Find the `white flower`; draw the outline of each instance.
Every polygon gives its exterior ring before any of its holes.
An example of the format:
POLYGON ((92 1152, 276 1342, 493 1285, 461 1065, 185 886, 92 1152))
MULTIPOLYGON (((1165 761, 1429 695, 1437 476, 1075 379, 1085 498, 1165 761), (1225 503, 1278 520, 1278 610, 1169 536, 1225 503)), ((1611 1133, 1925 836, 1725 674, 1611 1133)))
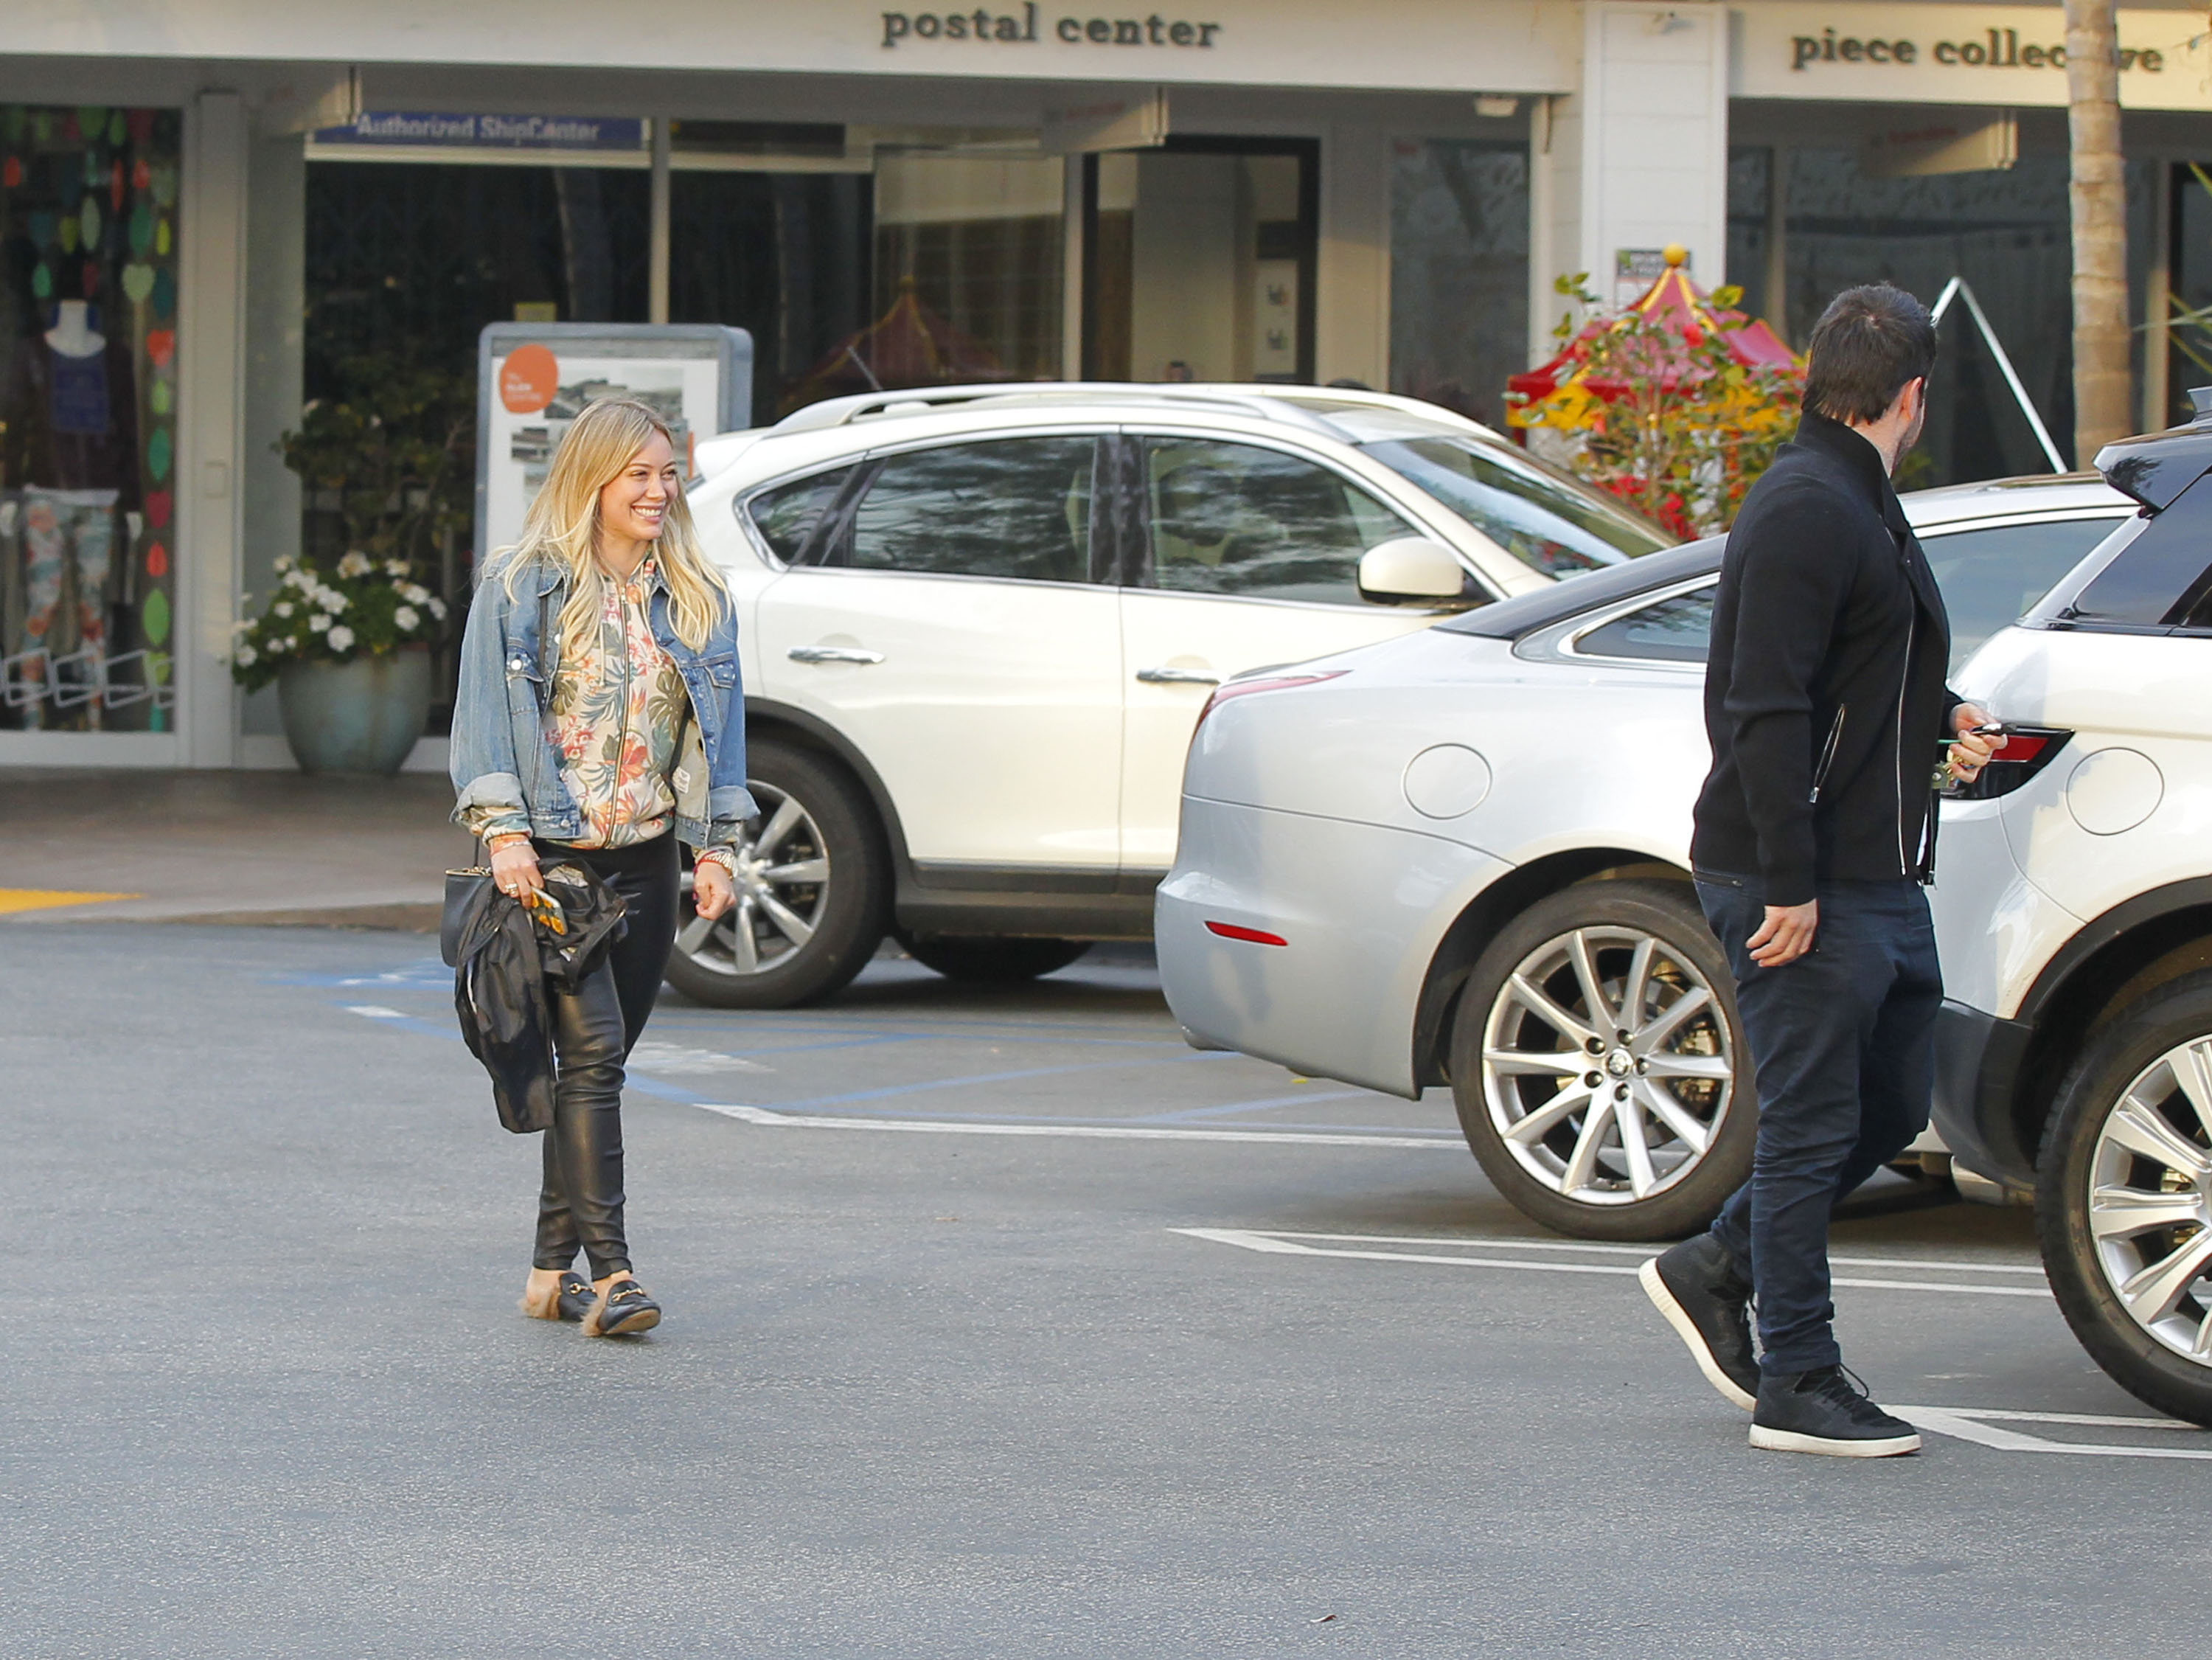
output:
POLYGON ((315 580, 302 569, 290 569, 286 571, 283 579, 285 584, 311 593, 316 587, 315 580))
POLYGON ((273 562, 273 569, 279 573, 289 572, 293 569, 295 562, 291 555, 280 555, 273 562))
POLYGON ((272 611, 275 616, 288 618, 294 614, 295 607, 289 600, 278 600, 272 607, 272 611))
POLYGON ((310 616, 307 625, 312 632, 320 633, 331 629, 331 618, 327 615, 319 611, 310 616))
POLYGON ((371 561, 365 555, 358 551, 349 551, 340 559, 337 568, 337 573, 341 577, 351 579, 362 577, 368 574, 373 568, 371 561))
POLYGON ((432 595, 427 600, 427 605, 434 618, 441 621, 444 620, 447 614, 447 604, 440 598, 432 595))
POLYGON ((252 620, 240 620, 232 624, 232 630, 234 635, 243 635, 251 631, 256 625, 252 620))
POLYGON ((333 650, 342 653, 349 649, 354 643, 356 636, 353 630, 343 625, 330 628, 328 637, 329 643, 333 650))
POLYGON ((410 582, 399 586, 398 591, 401 598, 408 604, 419 606, 427 603, 430 597, 428 590, 418 584, 410 582))
POLYGON ((258 653, 251 644, 242 644, 237 648, 234 660, 240 667, 251 666, 257 660, 258 653))
POLYGON ((402 605, 395 610, 393 620, 399 629, 404 632, 411 632, 416 629, 421 620, 420 614, 411 606, 402 605))
POLYGON ((334 589, 325 588, 319 597, 324 610, 334 613, 341 613, 348 608, 349 602, 345 595, 334 589))
POLYGON ((386 561, 385 569, 386 575, 395 579, 405 578, 410 569, 404 561, 395 558, 386 561))

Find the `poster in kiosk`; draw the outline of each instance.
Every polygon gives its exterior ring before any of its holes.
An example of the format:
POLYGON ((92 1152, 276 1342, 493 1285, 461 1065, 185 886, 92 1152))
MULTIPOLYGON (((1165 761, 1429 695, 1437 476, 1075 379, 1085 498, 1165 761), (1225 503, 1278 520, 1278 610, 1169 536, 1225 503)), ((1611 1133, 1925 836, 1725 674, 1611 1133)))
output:
POLYGON ((674 436, 677 459, 690 477, 699 441, 750 424, 753 358, 751 337, 744 330, 710 325, 517 324, 488 325, 480 336, 475 556, 479 573, 489 551, 518 541, 526 510, 543 483, 554 452, 568 425, 588 404, 602 397, 634 396, 659 411, 674 436))

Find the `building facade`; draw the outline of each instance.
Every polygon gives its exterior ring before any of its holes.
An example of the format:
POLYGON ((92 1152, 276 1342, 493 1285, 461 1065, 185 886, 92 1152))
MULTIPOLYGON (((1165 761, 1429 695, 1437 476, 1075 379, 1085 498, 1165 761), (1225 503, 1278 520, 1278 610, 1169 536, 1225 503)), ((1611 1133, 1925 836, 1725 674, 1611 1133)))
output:
MULTIPOLYGON (((757 343, 756 419, 873 377, 864 350, 937 352, 1011 378, 1352 380, 1435 398, 1495 422, 1506 375, 1549 354, 1571 276, 1606 301, 1640 286, 1668 243, 1796 342, 1836 288, 1885 277, 1933 298, 1961 277, 1989 329, 1952 312, 1922 483, 2040 470, 2050 465, 1989 340, 2062 452, 2071 431, 2063 21, 2057 5, 1587 0, 1225 0, 1173 10, 1010 0, 963 11, 836 1, 675 0, 634 18, 562 0, 516 10, 398 0, 375 8, 35 0, 12 14, 0 102, 0 764, 289 765, 270 693, 239 696, 226 667, 233 627, 283 555, 343 545, 334 502, 303 491, 279 452, 307 400, 364 397, 412 374, 471 404, 475 336, 489 321, 710 321, 746 327, 757 343)), ((2142 423, 2164 424, 2208 346, 2168 313, 2212 301, 2212 66, 2199 9, 2124 11, 2122 81, 2142 423)), ((434 554, 449 594, 466 593, 468 536, 449 528, 434 554)))

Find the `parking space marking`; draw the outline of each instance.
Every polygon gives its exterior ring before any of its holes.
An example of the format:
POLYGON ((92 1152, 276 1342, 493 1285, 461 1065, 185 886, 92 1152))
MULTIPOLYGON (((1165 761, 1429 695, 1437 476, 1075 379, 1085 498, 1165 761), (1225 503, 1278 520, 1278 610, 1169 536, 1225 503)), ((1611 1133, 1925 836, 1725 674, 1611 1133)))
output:
POLYGON ((1459 1150, 1465 1145, 1458 1138, 1365 1134, 1191 1128, 1042 1121, 1000 1122, 964 1119, 924 1119, 875 1116, 829 1116, 741 1104, 693 1102, 702 1110, 754 1125, 817 1129, 872 1130, 927 1134, 1224 1142, 1234 1143, 1459 1150))
MULTIPOLYGON (((1169 1231, 1256 1252, 1521 1271, 1633 1276, 1643 1261, 1660 1254, 1650 1248, 1477 1237, 1378 1236, 1307 1232, 1297 1231, 1178 1227, 1169 1231), (1422 1245, 1533 1254, 1515 1259, 1399 1250, 1343 1249, 1346 1246, 1422 1245), (1633 1257, 1636 1264, 1552 1260, 1539 1252, 1633 1257)), ((1831 1282, 1838 1287, 2041 1298, 2051 1297, 2046 1285, 2015 1286, 1835 1275, 1831 1282)), ((1924 1259, 1895 1261, 1899 1267, 2042 1275, 2040 1267, 1955 1263, 1924 1259)), ((1893 1258, 1832 1258, 1849 1265, 1893 1266, 1893 1258)))
POLYGON ((2200 1426, 2172 1420, 1954 1407, 1893 1406, 1888 1410, 1919 1428, 1999 1450, 2097 1457, 2121 1457, 2193 1461, 2212 1461, 2212 1448, 2119 1444, 2057 1440, 1999 1426, 2002 1423, 2024 1422, 2074 1426, 2203 1432, 2200 1426))

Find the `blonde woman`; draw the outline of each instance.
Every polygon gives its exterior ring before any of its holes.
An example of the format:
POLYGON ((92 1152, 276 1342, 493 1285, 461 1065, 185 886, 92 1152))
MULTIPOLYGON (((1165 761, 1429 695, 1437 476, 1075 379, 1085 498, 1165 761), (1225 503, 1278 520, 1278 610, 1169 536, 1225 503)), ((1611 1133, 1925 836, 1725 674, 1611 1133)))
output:
POLYGON ((652 1010, 675 933, 679 879, 678 839, 696 848, 695 900, 702 917, 719 917, 732 903, 733 845, 755 806, 747 789, 735 613, 720 573, 702 555, 687 507, 669 430, 653 410, 631 398, 604 398, 585 408, 562 439, 517 544, 495 552, 481 575, 463 646, 451 751, 457 821, 488 843, 494 880, 510 895, 538 886, 541 858, 588 866, 626 900, 630 927, 599 969, 574 994, 547 985, 557 1061, 553 1128, 547 1133, 535 1253, 521 1307, 532 1317, 578 1321, 588 1336, 630 1335, 658 1325, 662 1311, 633 1274, 625 1233, 620 1107, 626 1060, 652 1010), (589 1260, 589 1282, 572 1272, 580 1248, 589 1260))

